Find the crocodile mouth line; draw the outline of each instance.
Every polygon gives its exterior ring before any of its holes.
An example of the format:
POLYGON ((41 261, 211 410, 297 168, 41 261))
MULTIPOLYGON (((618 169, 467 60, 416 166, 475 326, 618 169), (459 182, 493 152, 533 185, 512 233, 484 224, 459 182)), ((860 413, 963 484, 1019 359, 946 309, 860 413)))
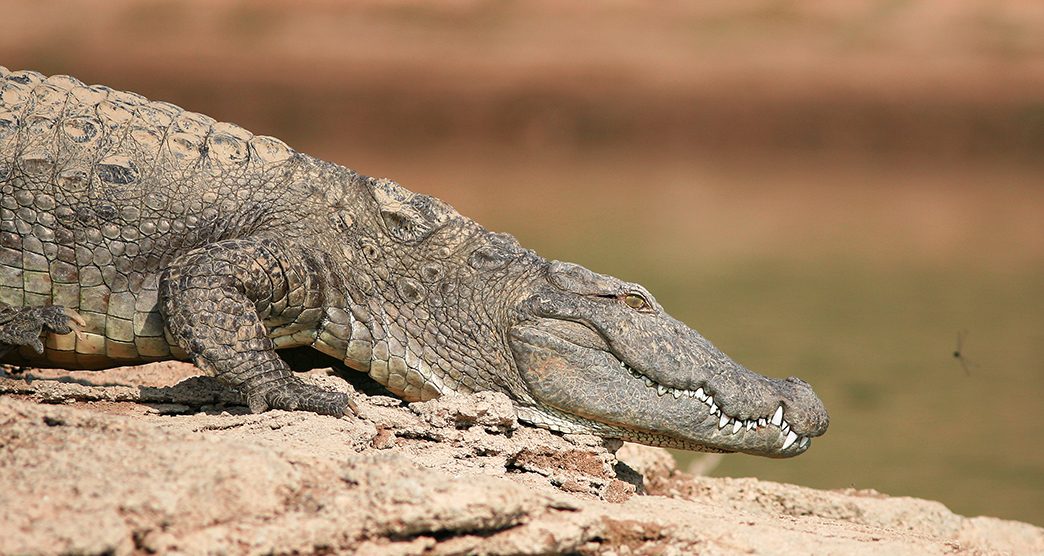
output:
POLYGON ((751 431, 759 430, 770 426, 778 428, 783 442, 780 450, 785 450, 795 443, 802 449, 806 448, 810 442, 810 437, 798 435, 791 427, 784 417, 784 409, 781 403, 772 415, 755 419, 741 419, 726 412, 717 404, 711 391, 705 386, 699 387, 695 390, 670 387, 659 383, 630 366, 622 360, 618 359, 620 366, 634 378, 642 381, 646 387, 655 390, 657 395, 661 397, 670 395, 679 400, 684 397, 696 400, 704 404, 711 415, 718 417, 718 429, 726 433, 736 434, 742 430, 751 431))

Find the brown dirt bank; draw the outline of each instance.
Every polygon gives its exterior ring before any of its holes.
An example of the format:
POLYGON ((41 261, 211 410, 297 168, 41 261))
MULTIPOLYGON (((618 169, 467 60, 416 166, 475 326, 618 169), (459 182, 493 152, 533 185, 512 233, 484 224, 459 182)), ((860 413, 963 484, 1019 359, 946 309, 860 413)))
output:
POLYGON ((751 153, 759 150, 850 151, 963 159, 974 155, 1036 162, 1043 143, 1041 105, 1044 88, 1044 10, 1032 2, 955 0, 945 3, 863 1, 659 3, 564 4, 557 2, 381 2, 173 0, 89 2, 80 0, 55 5, 31 1, 7 2, 2 12, 8 24, 0 36, 0 63, 52 73, 71 73, 84 80, 129 89, 244 124, 255 131, 319 141, 333 137, 354 137, 353 148, 420 149, 432 143, 473 145, 493 142, 547 150, 609 145, 630 149, 649 144, 655 152, 667 147, 683 158, 694 151, 751 153))
MULTIPOLYGON (((277 411, 252 416, 190 365, 171 363, 91 374, 33 371, 0 377, 0 553, 225 553, 534 554, 563 552, 628 554, 735 553, 953 554, 1030 553, 1044 550, 1044 529, 1013 521, 955 515, 938 502, 888 496, 868 490, 823 491, 756 480, 693 477, 678 471, 664 451, 632 445, 616 446, 592 437, 564 437, 517 424, 507 398, 487 393, 407 405, 388 397, 356 395, 362 417, 341 419, 277 411)), ((351 387, 340 378, 313 371, 310 378, 350 392, 351 387)))

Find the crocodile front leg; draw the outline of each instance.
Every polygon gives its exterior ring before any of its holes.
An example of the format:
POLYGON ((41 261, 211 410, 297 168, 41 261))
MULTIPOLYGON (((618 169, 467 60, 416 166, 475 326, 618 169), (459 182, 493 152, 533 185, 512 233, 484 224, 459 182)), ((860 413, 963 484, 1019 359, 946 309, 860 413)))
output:
POLYGON ((0 302, 0 358, 10 351, 21 346, 28 346, 39 354, 43 353, 44 347, 41 338, 44 333, 68 334, 76 330, 74 325, 85 326, 82 318, 72 310, 59 306, 13 307, 0 302))
MULTIPOLYGON (((346 394, 323 390, 300 380, 275 352, 272 331, 293 335, 297 345, 309 344, 322 316, 322 303, 317 270, 305 257, 288 255, 293 251, 270 239, 224 240, 190 252, 176 259, 163 274, 160 281, 160 309, 172 338, 204 371, 244 393, 253 413, 270 409, 303 410, 340 417, 350 402, 346 394)), ((294 343, 280 341, 280 347, 288 347, 294 343)))

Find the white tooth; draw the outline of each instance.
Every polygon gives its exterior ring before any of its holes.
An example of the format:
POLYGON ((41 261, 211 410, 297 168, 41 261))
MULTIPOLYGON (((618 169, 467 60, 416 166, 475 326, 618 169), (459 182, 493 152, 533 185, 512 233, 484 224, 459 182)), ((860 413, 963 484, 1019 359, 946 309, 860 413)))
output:
POLYGON ((702 387, 697 389, 695 393, 697 398, 701 400, 702 401, 707 399, 707 397, 702 387))
POLYGON ((722 414, 719 420, 719 429, 720 429, 724 428, 727 423, 729 422, 729 418, 726 415, 722 414))
POLYGON ((790 425, 786 420, 782 421, 781 432, 786 433, 790 432, 790 425))
POLYGON ((788 433, 786 438, 781 449, 785 450, 795 442, 798 436, 792 431, 788 433))
POLYGON ((654 381, 647 377, 644 377, 644 381, 647 387, 652 387, 655 385, 654 381))
POLYGON ((665 386, 661 385, 657 385, 656 387, 658 395, 662 396, 667 393, 667 389, 665 386))
POLYGON ((679 399, 681 397, 682 393, 680 390, 676 389, 671 389, 671 392, 675 399, 679 399))
POLYGON ((757 421, 757 426, 762 427, 766 426, 767 422, 768 422, 766 418, 759 418, 757 421))
POLYGON ((806 436, 800 438, 799 444, 799 448, 803 449, 807 447, 810 442, 810 438, 806 436))
POLYGON ((742 427, 743 426, 741 420, 735 420, 733 424, 733 426, 732 430, 733 434, 737 433, 742 427))
POLYGON ((781 404, 774 414, 771 419, 772 424, 777 425, 777 426, 781 425, 783 414, 783 409, 781 404))
POLYGON ((695 392, 691 390, 686 390, 686 393, 688 397, 692 398, 696 398, 696 392, 695 392))
POLYGON ((756 425, 756 421, 752 419, 747 421, 746 422, 746 427, 748 431, 754 429, 756 425))
POLYGON ((711 413, 717 413, 719 409, 713 401, 710 402, 711 413))

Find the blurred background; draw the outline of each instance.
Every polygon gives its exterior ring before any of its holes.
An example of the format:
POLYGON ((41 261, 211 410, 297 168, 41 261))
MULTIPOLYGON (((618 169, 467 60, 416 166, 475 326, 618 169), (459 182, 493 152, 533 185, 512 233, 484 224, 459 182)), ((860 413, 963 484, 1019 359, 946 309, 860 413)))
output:
POLYGON ((832 413, 831 430, 802 457, 783 461, 728 455, 712 474, 756 477, 823 488, 863 488, 939 500, 958 513, 992 515, 1044 524, 1044 75, 1044 3, 1014 0, 739 1, 570 3, 461 0, 440 3, 243 0, 64 2, 6 0, 1 4, 0 63, 135 91, 281 138, 297 149, 444 199, 490 229, 509 232, 546 257, 568 260, 648 286, 662 304, 744 365, 772 376, 798 375, 814 385, 832 413))

